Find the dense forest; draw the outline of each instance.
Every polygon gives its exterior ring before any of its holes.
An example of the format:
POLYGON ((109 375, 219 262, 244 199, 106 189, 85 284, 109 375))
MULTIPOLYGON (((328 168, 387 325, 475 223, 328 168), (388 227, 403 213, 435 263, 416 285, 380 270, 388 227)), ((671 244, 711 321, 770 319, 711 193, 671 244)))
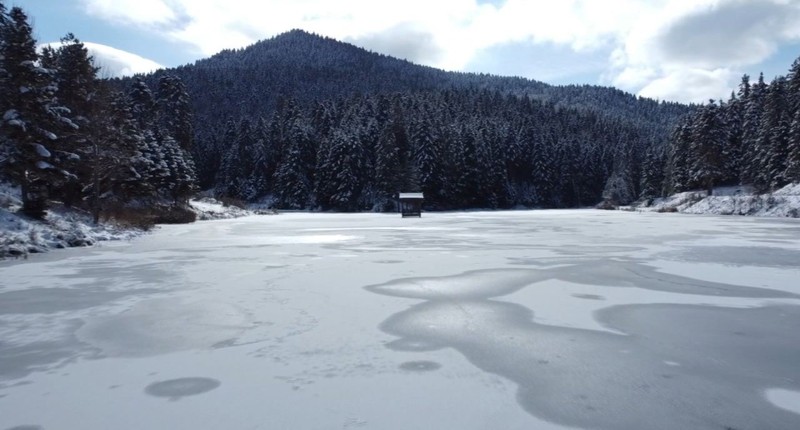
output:
POLYGON ((759 192, 773 191, 791 182, 800 182, 800 59, 796 59, 792 65, 787 76, 778 76, 768 85, 761 74, 755 84, 751 84, 749 76, 744 75, 737 92, 732 94, 727 102, 716 102, 712 100, 692 115, 688 116, 676 126, 663 158, 666 166, 663 192, 668 194, 698 188, 712 190, 714 186, 742 184, 752 185, 759 192))
POLYGON ((6 9, 0 1, 0 176, 21 187, 25 214, 42 218, 51 199, 90 210, 97 219, 112 212, 139 207, 181 207, 196 190, 211 190, 216 196, 252 202, 266 201, 278 208, 351 211, 393 210, 397 191, 423 191, 428 209, 535 207, 574 207, 594 204, 603 199, 623 203, 689 189, 744 183, 767 191, 800 179, 800 62, 795 62, 788 76, 751 84, 747 75, 729 101, 697 107, 644 99, 614 89, 595 86, 553 86, 522 78, 446 72, 364 50, 352 45, 296 30, 239 50, 227 50, 197 63, 133 78, 102 80, 84 45, 70 33, 58 44, 38 50, 26 14, 19 8, 6 9))
POLYGON ((27 16, 20 8, 7 9, 0 2, 0 110, 3 114, 0 130, 0 175, 20 187, 24 214, 42 219, 51 199, 89 210, 97 222, 103 213, 138 208, 166 207, 162 214, 168 215, 173 207, 180 207, 196 189, 196 174, 190 152, 193 140, 192 121, 186 88, 179 79, 165 74, 158 80, 156 94, 141 80, 135 80, 125 92, 117 91, 109 82, 97 79, 97 71, 85 46, 71 34, 65 36, 57 47, 47 47, 38 51, 27 16))
MULTIPOLYGON (((193 151, 201 189, 213 188, 218 195, 252 201, 268 198, 279 208, 317 208, 325 210, 391 210, 397 191, 424 191, 428 208, 568 207, 598 203, 604 190, 620 202, 636 199, 643 189, 643 165, 665 146, 673 125, 692 108, 683 105, 639 98, 615 89, 593 86, 553 86, 522 78, 447 72, 370 52, 346 43, 296 30, 242 49, 225 51, 205 60, 139 78, 153 85, 165 74, 177 76, 186 84, 195 117, 196 142, 193 151)), ((117 81, 121 89, 130 85, 132 78, 117 81)))

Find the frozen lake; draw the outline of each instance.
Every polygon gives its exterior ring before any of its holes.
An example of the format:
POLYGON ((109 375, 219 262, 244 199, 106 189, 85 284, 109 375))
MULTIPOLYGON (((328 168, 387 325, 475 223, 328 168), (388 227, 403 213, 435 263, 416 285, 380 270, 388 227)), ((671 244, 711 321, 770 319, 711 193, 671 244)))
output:
POLYGON ((382 214, 285 214, 164 227, 134 242, 55 252, 22 261, 0 262, 0 430, 71 429, 562 429, 800 429, 800 221, 790 220, 588 211, 426 213, 420 220, 382 214))

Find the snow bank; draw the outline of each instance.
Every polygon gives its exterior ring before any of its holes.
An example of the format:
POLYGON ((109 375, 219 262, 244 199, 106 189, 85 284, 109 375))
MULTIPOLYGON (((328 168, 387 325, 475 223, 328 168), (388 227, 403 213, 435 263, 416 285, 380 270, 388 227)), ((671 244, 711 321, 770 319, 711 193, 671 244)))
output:
MULTIPOLYGON (((66 209, 60 206, 54 206, 48 212, 44 221, 33 220, 17 213, 22 205, 19 188, 6 183, 0 183, 0 259, 12 257, 24 257, 31 253, 46 252, 50 249, 93 245, 100 241, 131 239, 144 233, 142 230, 110 224, 94 225, 89 214, 73 209, 66 209)), ((190 207, 197 215, 198 220, 226 219, 273 212, 260 210, 254 211, 246 210, 233 206, 226 206, 211 197, 190 201, 190 207)))
POLYGON ((642 210, 664 212, 675 212, 697 214, 762 216, 773 217, 800 217, 800 184, 790 184, 770 194, 755 195, 749 187, 722 187, 714 190, 714 194, 709 197, 705 191, 695 191, 679 193, 666 198, 655 199, 650 206, 641 206, 636 209, 642 210))
POLYGON ((61 207, 55 207, 49 210, 44 221, 32 220, 16 213, 21 206, 20 189, 0 182, 0 259, 11 257, 24 257, 31 253, 41 253, 53 248, 62 248, 93 245, 100 241, 131 239, 143 233, 139 230, 125 229, 111 225, 93 225, 90 215, 73 210, 67 210, 61 207))
POLYGON ((242 217, 255 214, 254 212, 231 205, 225 205, 221 202, 215 199, 209 197, 205 197, 194 200, 190 200, 190 209, 197 214, 197 220, 204 220, 227 219, 242 217))

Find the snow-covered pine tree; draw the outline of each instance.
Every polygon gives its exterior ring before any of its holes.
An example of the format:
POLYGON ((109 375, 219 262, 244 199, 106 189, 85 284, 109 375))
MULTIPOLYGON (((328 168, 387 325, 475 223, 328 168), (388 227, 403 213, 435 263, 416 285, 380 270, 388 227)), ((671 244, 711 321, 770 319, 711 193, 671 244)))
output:
POLYGON ((639 199, 646 200, 652 199, 661 195, 662 187, 664 180, 664 156, 662 151, 652 146, 646 153, 642 172, 639 199))
POLYGON ((742 100, 732 93, 728 103, 723 106, 721 113, 726 132, 727 138, 722 150, 724 169, 722 183, 732 185, 738 183, 739 179, 740 166, 741 160, 744 106, 742 100))
POLYGON ((355 211, 361 209, 358 205, 364 186, 365 170, 365 154, 359 141, 353 136, 344 130, 340 129, 334 129, 330 140, 325 146, 327 150, 323 154, 319 164, 318 175, 317 198, 323 209, 331 209, 341 211, 355 211))
POLYGON ((89 208, 93 215, 94 221, 98 222, 103 212, 112 207, 124 206, 135 200, 154 195, 156 185, 148 183, 145 178, 146 173, 136 170, 142 166, 140 159, 145 143, 133 117, 126 96, 120 92, 115 92, 101 85, 94 100, 104 109, 103 115, 96 116, 91 127, 92 133, 90 140, 92 150, 85 158, 91 174, 88 182, 84 184, 84 190, 87 194, 89 208))
POLYGON ((220 194, 248 201, 252 201, 266 193, 267 185, 265 175, 266 171, 265 160, 267 156, 263 140, 258 138, 257 129, 253 127, 248 119, 243 119, 235 130, 228 131, 231 139, 220 169, 220 182, 216 189, 220 194))
MULTIPOLYGON (((6 33, 10 24, 10 20, 7 14, 7 10, 2 0, 0 0, 0 113, 6 113, 9 109, 9 102, 10 96, 8 92, 10 88, 7 84, 8 80, 8 74, 5 68, 5 62, 2 56, 5 52, 6 38, 6 33)), ((12 143, 4 126, 0 126, 0 179, 5 179, 6 171, 7 167, 6 164, 10 159, 13 151, 12 143)))
POLYGON ((442 199, 443 182, 441 165, 442 159, 442 153, 441 142, 434 132, 434 128, 430 121, 430 117, 421 115, 411 135, 412 145, 415 149, 414 154, 414 159, 419 178, 421 191, 424 193, 426 202, 433 205, 440 204, 442 199))
POLYGON ((692 125, 691 135, 690 150, 692 157, 690 161, 690 179, 692 183, 704 188, 708 191, 710 196, 713 192, 713 187, 719 184, 724 177, 725 166, 722 152, 726 139, 726 135, 720 109, 714 100, 710 100, 708 104, 701 109, 692 125))
POLYGON ((105 110, 107 101, 97 96, 101 83, 96 79, 96 74, 99 69, 93 65, 93 60, 84 44, 70 33, 63 37, 57 48, 44 50, 43 57, 51 57, 46 62, 52 63, 57 85, 56 95, 59 101, 69 108, 73 120, 79 128, 62 133, 61 140, 62 146, 79 155, 81 160, 71 161, 65 160, 63 164, 68 166, 78 176, 74 180, 68 181, 60 188, 59 193, 66 206, 79 203, 84 196, 82 190, 91 180, 93 162, 87 162, 87 158, 95 156, 103 144, 102 140, 108 137, 106 133, 95 129, 98 121, 107 120, 105 110))
POLYGON ((535 188, 536 198, 535 204, 539 206, 550 207, 554 206, 557 199, 555 195, 555 190, 557 179, 555 176, 555 162, 554 145, 549 134, 540 132, 535 134, 534 141, 532 144, 532 183, 535 188))
POLYGON ((138 124, 139 129, 145 131, 155 132, 157 116, 158 113, 156 101, 152 92, 146 82, 139 77, 135 77, 132 83, 128 95, 132 113, 138 124))
POLYGON ((479 167, 481 173, 479 187, 479 194, 482 198, 484 207, 495 208, 505 207, 508 203, 508 180, 506 162, 506 156, 503 145, 503 140, 498 133, 502 130, 493 130, 485 124, 477 130, 479 134, 477 142, 479 167))
MULTIPOLYGON (((170 167, 167 160, 167 156, 156 134, 149 130, 142 130, 140 145, 131 161, 134 170, 138 175, 137 180, 145 184, 149 194, 138 196, 143 199, 150 200, 156 200, 162 197, 162 191, 165 184, 169 183, 170 171, 170 167)), ((139 120, 135 119, 138 128, 139 120)))
POLYGON ((449 177, 447 187, 450 195, 457 207, 475 207, 477 199, 477 182, 479 178, 476 143, 476 138, 474 130, 465 124, 460 127, 454 134, 451 146, 448 150, 450 154, 449 161, 449 177))
POLYGON ((169 135, 165 134, 158 137, 158 143, 161 147, 165 162, 167 166, 167 176, 163 178, 160 188, 165 195, 171 199, 173 204, 180 205, 186 204, 190 195, 196 190, 196 174, 194 164, 191 158, 185 150, 169 135))
POLYGON ((314 170, 316 162, 316 154, 312 139, 312 130, 302 117, 298 116, 287 122, 286 133, 288 145, 274 176, 274 191, 279 207, 290 209, 305 209, 311 204, 314 185, 314 170))
POLYGON ((158 120, 160 128, 174 139, 184 151, 191 151, 193 144, 193 120, 189 101, 189 97, 184 84, 181 79, 173 75, 164 75, 159 79, 156 103, 158 107, 158 120))
POLYGON ((788 133, 787 142, 786 168, 784 175, 786 181, 796 183, 800 182, 800 58, 797 58, 792 64, 787 79, 787 97, 790 108, 790 113, 792 120, 788 133))
POLYGON ((218 196, 233 197, 238 197, 239 181, 240 172, 238 167, 241 165, 240 158, 240 152, 236 144, 240 141, 238 134, 239 128, 233 120, 229 120, 226 124, 224 134, 222 140, 223 144, 219 146, 224 148, 220 161, 214 185, 215 191, 218 196))
POLYGON ((758 146, 758 160, 761 167, 756 183, 759 188, 773 190, 783 185, 787 182, 784 176, 786 168, 787 144, 791 120, 789 113, 789 102, 787 98, 787 80, 783 77, 778 77, 769 84, 764 103, 764 111, 759 131, 758 146))
POLYGON ((764 101, 767 91, 767 84, 764 82, 763 73, 759 75, 757 82, 749 87, 749 95, 742 98, 744 102, 744 112, 742 129, 741 152, 742 161, 740 169, 740 183, 750 185, 756 183, 761 170, 761 165, 759 155, 763 152, 759 147, 759 138, 763 112, 764 112, 764 101))
POLYGON ((375 150, 375 160, 373 180, 374 184, 376 204, 378 210, 386 211, 395 209, 395 194, 401 190, 402 186, 400 151, 396 137, 393 131, 393 122, 386 122, 379 134, 375 150))
POLYGON ((6 76, 2 91, 7 105, 1 120, 4 133, 12 143, 9 158, 5 164, 6 174, 22 186, 23 212, 33 217, 42 218, 47 207, 48 187, 75 176, 59 163, 64 160, 75 160, 77 156, 61 146, 58 133, 65 129, 76 129, 76 125, 66 116, 68 109, 58 104, 55 94, 57 87, 51 70, 45 69, 38 64, 39 58, 36 51, 36 43, 26 16, 22 9, 16 7, 9 10, 9 19, 3 29, 0 57, 6 76))
POLYGON ((520 205, 531 206, 536 203, 536 197, 532 171, 533 161, 533 143, 536 139, 535 130, 529 117, 521 116, 514 124, 515 131, 510 131, 507 141, 507 166, 510 185, 510 196, 514 204, 520 205))
POLYGON ((787 97, 791 114, 793 117, 797 110, 800 110, 800 58, 798 58, 793 61, 787 76, 787 97))
POLYGON ((788 182, 799 183, 800 181, 800 109, 796 109, 794 115, 794 116, 789 133, 787 146, 786 169, 784 173, 784 177, 788 182))

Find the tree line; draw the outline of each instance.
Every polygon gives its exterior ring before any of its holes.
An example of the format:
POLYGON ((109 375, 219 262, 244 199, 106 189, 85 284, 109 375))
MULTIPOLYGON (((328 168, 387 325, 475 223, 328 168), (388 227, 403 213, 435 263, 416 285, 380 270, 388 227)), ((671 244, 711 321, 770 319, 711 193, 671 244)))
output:
POLYGON ((647 154, 664 145, 657 132, 588 111, 560 108, 549 102, 503 94, 495 90, 450 90, 354 96, 302 106, 292 99, 284 99, 269 118, 229 120, 218 134, 199 141, 195 152, 201 184, 213 188, 221 195, 252 201, 272 196, 274 205, 281 208, 349 211, 368 210, 393 210, 398 191, 423 191, 429 209, 536 207, 573 207, 597 203, 611 177, 618 194, 638 196, 641 185, 642 165, 647 154))
POLYGON ((746 184, 751 185, 759 192, 773 191, 790 183, 800 182, 800 57, 793 62, 787 76, 778 76, 767 85, 762 73, 754 84, 748 75, 744 75, 737 91, 726 102, 710 100, 707 104, 680 122, 675 128, 663 157, 664 172, 663 193, 668 194, 694 189, 707 189, 710 193, 715 186, 746 184))
POLYGON ((59 44, 38 49, 32 28, 24 11, 17 7, 8 9, 0 2, 0 161, 0 175, 21 188, 22 211, 33 218, 44 218, 50 199, 91 211, 96 223, 105 212, 133 207, 167 203, 181 206, 196 188, 196 172, 190 153, 194 137, 187 90, 180 79, 166 74, 160 78, 155 92, 141 79, 134 80, 126 92, 97 76, 98 70, 83 43, 72 34, 66 35, 59 44))

